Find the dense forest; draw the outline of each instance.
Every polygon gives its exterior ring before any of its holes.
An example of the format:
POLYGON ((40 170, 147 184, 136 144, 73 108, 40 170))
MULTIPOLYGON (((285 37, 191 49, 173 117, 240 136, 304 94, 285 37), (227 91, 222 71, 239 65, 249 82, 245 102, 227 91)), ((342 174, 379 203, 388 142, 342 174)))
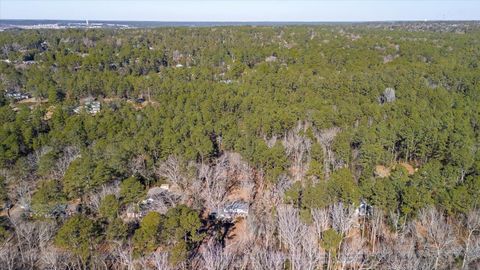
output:
POLYGON ((370 25, 190 27, 136 29, 9 30, 0 33, 0 269, 291 269, 476 269, 480 268, 480 26, 473 24, 454 26, 440 24, 432 27, 428 24, 391 27, 370 25))

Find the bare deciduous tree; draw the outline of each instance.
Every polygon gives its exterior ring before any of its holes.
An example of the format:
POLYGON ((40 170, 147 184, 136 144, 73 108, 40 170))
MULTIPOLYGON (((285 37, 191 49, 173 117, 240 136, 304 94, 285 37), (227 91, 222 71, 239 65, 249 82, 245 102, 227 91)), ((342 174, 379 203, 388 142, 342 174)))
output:
POLYGON ((261 240, 265 246, 269 246, 276 241, 276 237, 274 234, 276 230, 276 225, 275 221, 271 217, 271 212, 269 212, 270 208, 264 208, 259 205, 255 205, 249 209, 249 215, 247 219, 247 224, 249 232, 256 238, 261 240))
POLYGON ((370 242, 372 247, 372 251, 374 254, 376 248, 377 236, 382 229, 383 227, 383 213, 384 212, 379 209, 374 209, 373 214, 370 219, 370 242))
POLYGON ((292 161, 292 171, 295 182, 301 180, 304 176, 308 168, 308 162, 307 158, 311 148, 311 140, 307 137, 303 135, 300 135, 301 130, 303 133, 306 129, 304 125, 300 121, 296 128, 292 130, 287 133, 282 141, 284 147, 287 155, 292 161))
POLYGON ((156 252, 152 254, 151 260, 156 270, 170 270, 171 268, 168 261, 168 253, 164 252, 156 252))
POLYGON ((276 251, 271 249, 264 249, 257 246, 252 250, 251 261, 251 266, 253 270, 284 270, 284 265, 286 258, 285 254, 280 251, 276 251))
POLYGON ((77 147, 69 146, 63 150, 62 156, 56 161, 55 168, 53 172, 53 177, 57 179, 62 179, 71 162, 80 157, 80 152, 77 147))
POLYGON ((40 262, 42 266, 46 269, 58 270, 62 269, 66 269, 70 263, 71 259, 68 253, 62 251, 54 248, 55 247, 50 246, 49 248, 44 250, 41 255, 41 259, 40 262))
POLYGON ((322 234, 322 233, 330 227, 330 215, 327 209, 312 209, 311 212, 313 220, 313 225, 315 229, 315 233, 317 234, 317 238, 321 240, 322 234))
POLYGON ((224 270, 231 269, 233 263, 235 259, 235 254, 231 253, 228 248, 223 249, 221 245, 212 240, 210 240, 206 245, 202 253, 203 265, 203 269, 208 270, 224 270))
POLYGON ((15 238, 19 252, 20 262, 21 265, 26 268, 33 267, 37 258, 36 257, 37 253, 35 249, 38 243, 38 236, 35 230, 35 226, 32 222, 28 222, 19 218, 20 219, 11 218, 10 221, 14 230, 15 234, 15 238))
POLYGON ((13 217, 9 219, 14 231, 15 249, 18 250, 18 265, 19 265, 25 268, 30 268, 35 266, 39 260, 41 261, 44 252, 48 250, 48 244, 54 234, 54 229, 55 225, 51 222, 45 221, 39 221, 33 222, 18 218, 13 217))
POLYGON ((346 206, 341 202, 334 204, 330 207, 329 211, 331 219, 332 228, 339 232, 343 235, 346 235, 354 223, 355 221, 354 216, 355 218, 355 209, 352 205, 346 206))
POLYGON ((362 269, 365 263, 364 256, 368 252, 363 248, 365 244, 363 240, 359 239, 352 239, 343 243, 340 249, 338 259, 340 263, 341 269, 362 269))
POLYGON ((298 267, 303 264, 302 259, 300 259, 302 255, 302 242, 305 238, 305 234, 309 232, 307 226, 300 221, 298 210, 294 209, 291 205, 285 206, 281 205, 278 209, 278 228, 280 239, 288 248, 289 254, 289 258, 291 265, 292 270, 299 269, 298 267))
POLYGON ((226 156, 229 162, 229 168, 232 170, 229 172, 229 176, 234 176, 239 183, 241 187, 247 186, 250 187, 254 184, 253 181, 253 170, 251 166, 247 162, 243 161, 241 155, 237 153, 227 152, 224 155, 226 156))
POLYGON ((156 174, 160 177, 163 177, 175 184, 179 185, 179 187, 183 189, 185 188, 186 180, 183 174, 183 170, 181 164, 181 163, 177 157, 173 156, 169 156, 167 160, 166 161, 161 163, 156 170, 156 174))
POLYGON ((332 147, 333 141, 336 136, 340 130, 341 129, 337 127, 333 127, 333 128, 326 129, 315 132, 315 136, 317 140, 320 144, 324 153, 324 162, 325 178, 328 179, 330 175, 331 171, 335 164, 335 156, 332 147))
POLYGON ((103 185, 99 192, 94 192, 89 195, 89 199, 87 201, 90 208, 95 211, 98 211, 100 204, 102 200, 105 196, 113 194, 114 195, 119 196, 120 188, 120 184, 119 180, 112 183, 113 184, 103 185))
POLYGON ((107 261, 111 254, 107 252, 97 252, 93 254, 93 255, 90 259, 89 265, 88 268, 91 269, 106 270, 110 269, 108 264, 107 261))
POLYGON ((167 209, 174 207, 178 204, 180 200, 179 196, 173 193, 167 191, 163 191, 155 194, 151 196, 147 199, 147 203, 143 204, 142 205, 142 211, 155 211, 164 214, 169 210, 167 209))
POLYGON ((212 210, 218 209, 225 201, 228 193, 231 188, 231 184, 228 177, 229 165, 228 161, 225 155, 219 158, 214 166, 210 166, 203 164, 199 165, 199 172, 198 176, 200 180, 204 182, 204 188, 201 197, 205 199, 205 205, 207 209, 212 210))
POLYGON ((115 248, 115 253, 118 259, 119 264, 124 266, 128 270, 135 270, 135 262, 133 254, 133 248, 129 242, 128 244, 122 246, 122 245, 118 244, 115 248))
POLYGON ((462 269, 466 268, 470 262, 480 259, 480 237, 475 237, 475 233, 480 232, 480 210, 476 209, 471 211, 467 216, 465 227, 466 227, 466 236, 464 240, 464 252, 462 264, 462 269))
POLYGON ((16 187, 15 188, 17 200, 18 205, 23 209, 28 212, 30 209, 31 204, 32 188, 31 184, 26 181, 20 181, 16 187))
POLYGON ((297 269, 301 269, 312 270, 318 269, 318 265, 323 263, 323 259, 325 256, 324 252, 319 249, 318 239, 315 237, 314 228, 309 228, 303 236, 302 243, 302 250, 300 258, 301 258, 299 262, 297 262, 297 269))
POLYGON ((421 263, 420 258, 416 255, 415 250, 415 240, 402 234, 400 234, 391 242, 382 242, 378 247, 377 252, 375 252, 375 260, 381 262, 381 267, 378 269, 406 270, 410 270, 419 269, 421 263))
POLYGON ((419 218, 419 223, 426 231, 425 239, 426 237, 426 252, 430 252, 434 259, 433 269, 438 269, 440 261, 454 255, 456 247, 456 239, 454 233, 454 229, 444 216, 434 208, 429 208, 421 211, 419 218))
POLYGON ((132 175, 138 174, 139 175, 145 178, 149 178, 150 176, 150 172, 147 167, 147 157, 144 153, 140 155, 134 156, 128 164, 129 170, 132 175))
POLYGON ((285 175, 281 175, 278 179, 277 183, 269 190, 266 191, 264 195, 265 203, 266 201, 269 205, 274 207, 278 206, 283 202, 284 196, 285 191, 291 186, 292 182, 292 181, 289 177, 285 175))
POLYGON ((18 253, 18 247, 14 244, 13 244, 9 241, 4 243, 0 247, 0 265, 4 265, 2 266, 6 268, 4 269, 12 270, 17 269, 18 265, 19 254, 18 253))

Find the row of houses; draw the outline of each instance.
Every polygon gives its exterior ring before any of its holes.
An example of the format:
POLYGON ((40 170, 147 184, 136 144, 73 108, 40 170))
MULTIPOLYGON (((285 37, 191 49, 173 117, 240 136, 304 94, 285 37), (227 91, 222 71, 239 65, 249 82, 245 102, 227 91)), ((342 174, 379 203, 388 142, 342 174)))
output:
MULTIPOLYGON (((180 196, 176 192, 174 188, 172 189, 169 184, 163 184, 158 187, 154 187, 149 190, 145 199, 141 201, 138 205, 132 205, 126 210, 125 217, 128 220, 137 219, 141 218, 151 211, 156 211, 164 214, 170 207, 174 207, 180 200, 180 196)), ((239 218, 246 218, 249 213, 249 203, 241 200, 227 202, 208 214, 211 218, 222 221, 233 221, 239 218)))

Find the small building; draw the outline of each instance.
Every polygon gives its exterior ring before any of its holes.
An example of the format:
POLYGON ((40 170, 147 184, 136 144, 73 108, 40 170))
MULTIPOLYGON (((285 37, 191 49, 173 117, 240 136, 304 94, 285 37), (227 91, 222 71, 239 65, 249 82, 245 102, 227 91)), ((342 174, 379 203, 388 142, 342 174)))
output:
POLYGON ((18 101, 30 98, 31 97, 30 95, 26 93, 22 93, 18 91, 6 91, 5 97, 13 100, 18 101))
POLYGON ((248 216, 249 209, 249 205, 247 202, 241 201, 235 201, 226 204, 218 209, 217 210, 216 212, 212 213, 212 214, 216 219, 220 219, 231 220, 238 218, 244 218, 248 216))
POLYGON ((65 211, 66 216, 72 216, 81 212, 81 204, 78 202, 73 202, 75 203, 70 203, 66 206, 65 211))
POLYGON ((25 65, 32 65, 36 64, 36 61, 32 60, 29 60, 21 62, 25 65))
POLYGON ((221 83, 230 84, 233 82, 231 79, 226 79, 228 80, 222 80, 220 81, 221 83))
POLYGON ((355 210, 355 214, 360 217, 371 216, 373 212, 373 207, 365 202, 363 199, 360 203, 359 207, 355 210))
POLYGON ((266 57, 265 61, 268 62, 275 62, 277 61, 277 57, 273 55, 271 56, 266 57))
POLYGON ((139 104, 140 104, 146 101, 144 97, 140 97, 136 99, 135 98, 135 102, 139 104))
POLYGON ((378 97, 378 102, 381 104, 394 102, 396 98, 395 91, 395 89, 390 87, 388 88, 386 88, 382 94, 378 97))
POLYGON ((160 189, 167 191, 170 190, 170 185, 168 184, 161 184, 160 187, 160 189))
POLYGON ((126 220, 131 220, 140 219, 142 216, 142 214, 137 205, 130 205, 126 207, 125 214, 126 220))
POLYGON ((158 196, 165 192, 165 191, 166 190, 161 187, 154 187, 150 188, 147 192, 147 198, 150 198, 158 196))
POLYGON ((86 101, 83 106, 79 106, 75 108, 74 109, 73 111, 78 114, 79 113, 83 110, 84 110, 89 113, 94 115, 101 111, 101 105, 99 101, 86 101))
POLYGON ((101 106, 99 101, 93 101, 85 105, 87 110, 90 114, 95 114, 99 112, 100 112, 101 106))
POLYGON ((167 212, 170 207, 174 207, 179 201, 180 197, 170 191, 170 185, 166 184, 163 184, 159 187, 153 187, 148 190, 146 198, 138 204, 141 216, 147 215, 146 214, 151 211, 156 211, 163 214, 167 212))
POLYGON ((75 202, 65 203, 61 203, 54 206, 51 209, 45 216, 47 218, 66 218, 77 214, 81 212, 81 205, 79 201, 73 201, 75 202))
POLYGON ((46 218, 64 218, 66 217, 66 213, 67 205, 65 204, 58 204, 52 208, 50 212, 45 215, 46 218))

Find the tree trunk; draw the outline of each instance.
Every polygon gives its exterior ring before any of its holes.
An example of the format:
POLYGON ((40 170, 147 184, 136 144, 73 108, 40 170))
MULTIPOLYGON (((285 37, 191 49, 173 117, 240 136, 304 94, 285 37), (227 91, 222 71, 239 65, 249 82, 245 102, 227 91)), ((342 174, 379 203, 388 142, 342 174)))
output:
POLYGON ((472 233, 473 232, 469 232, 466 242, 466 245, 464 254, 462 262, 462 266, 461 269, 465 269, 467 260, 467 258, 470 246, 470 241, 472 233))

